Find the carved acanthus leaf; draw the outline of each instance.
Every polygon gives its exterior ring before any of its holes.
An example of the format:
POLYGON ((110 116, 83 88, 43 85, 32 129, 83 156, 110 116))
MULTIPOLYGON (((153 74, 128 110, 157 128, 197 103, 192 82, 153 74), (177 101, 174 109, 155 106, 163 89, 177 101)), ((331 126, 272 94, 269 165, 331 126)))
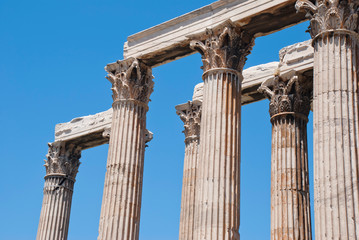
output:
POLYGON ((181 117, 180 118, 184 123, 184 132, 186 139, 191 138, 195 138, 199 137, 200 133, 201 112, 201 105, 196 105, 189 102, 187 108, 182 110, 177 110, 177 114, 181 117))
POLYGON ((66 175, 74 179, 75 179, 80 164, 79 160, 81 156, 81 148, 72 144, 67 144, 63 142, 56 142, 52 143, 48 143, 49 148, 48 153, 46 156, 47 160, 46 159, 44 165, 46 169, 46 175, 53 174, 61 174, 66 175))
MULTIPOLYGON (((204 71, 215 68, 228 68, 236 70, 241 72, 247 58, 246 57, 250 52, 254 44, 254 38, 245 32, 238 29, 230 24, 228 24, 225 26, 214 30, 212 29, 207 29, 204 38, 206 40, 195 40, 191 41, 190 46, 193 49, 199 52, 202 56, 203 67, 202 67, 204 71)), ((203 35, 201 38, 203 39, 203 35)))
POLYGON ((139 60, 134 58, 130 58, 116 63, 116 67, 114 71, 109 71, 107 67, 105 68, 108 73, 107 79, 112 83, 113 99, 114 101, 121 100, 133 100, 145 103, 146 105, 150 100, 150 96, 153 91, 154 81, 153 83, 152 69, 146 65, 139 60))
POLYGON ((291 77, 289 81, 287 81, 278 75, 276 75, 273 82, 269 84, 265 82, 262 85, 258 90, 258 91, 263 93, 270 101, 269 113, 271 117, 277 114, 282 113, 294 113, 301 114, 307 117, 309 113, 310 109, 310 94, 311 90, 308 86, 308 83, 296 76, 291 77))
POLYGON ((298 0, 295 7, 299 11, 303 11, 307 12, 307 16, 310 20, 310 27, 309 31, 312 37, 312 38, 321 33, 330 30, 346 30, 353 31, 358 33, 358 14, 359 0, 349 0, 345 1, 341 0, 317 0, 315 4, 308 0, 298 0))

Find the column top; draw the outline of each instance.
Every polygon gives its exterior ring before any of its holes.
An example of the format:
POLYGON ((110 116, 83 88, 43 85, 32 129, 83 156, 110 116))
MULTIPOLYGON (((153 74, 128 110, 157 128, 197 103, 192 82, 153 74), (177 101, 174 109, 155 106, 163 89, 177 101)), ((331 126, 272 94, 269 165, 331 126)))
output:
POLYGON ((312 81, 310 81, 306 78, 297 74, 294 70, 284 75, 279 75, 279 73, 276 74, 273 80, 263 82, 261 86, 258 91, 264 94, 270 101, 269 111, 271 118, 279 116, 289 115, 288 114, 301 117, 302 115, 305 120, 308 117, 310 109, 310 97, 312 93, 312 81))
POLYGON ((113 97, 114 102, 121 101, 132 101, 141 104, 147 105, 150 100, 150 96, 153 91, 154 81, 153 83, 152 69, 141 61, 135 58, 129 58, 124 60, 115 62, 117 63, 108 64, 105 69, 108 73, 106 78, 110 81, 112 85, 113 97))
POLYGON ((309 31, 314 43, 317 38, 329 33, 336 33, 352 35, 357 40, 359 40, 358 30, 359 30, 357 9, 359 8, 359 1, 357 0, 346 1, 322 0, 316 0, 314 4, 308 0, 297 0, 295 7, 297 11, 306 12, 306 16, 310 19, 310 26, 309 31))
POLYGON ((197 140, 199 137, 200 133, 201 111, 202 103, 200 102, 193 103, 195 102, 188 101, 187 103, 178 105, 176 107, 176 111, 177 115, 179 115, 184 124, 184 129, 183 133, 185 134, 185 142, 187 143, 188 141, 197 140))
POLYGON ((212 29, 208 29, 203 33, 189 36, 191 40, 190 45, 191 49, 198 51, 202 57, 203 66, 202 68, 204 72, 210 71, 212 69, 231 69, 235 71, 242 72, 246 59, 246 57, 250 52, 254 44, 254 37, 233 24, 234 23, 229 20, 212 29))
POLYGON ((48 143, 49 148, 48 153, 46 156, 45 164, 44 165, 46 169, 46 176, 55 175, 63 175, 68 177, 74 180, 76 177, 80 163, 79 158, 80 160, 81 154, 81 148, 73 144, 67 144, 64 142, 55 142, 51 143, 48 143))

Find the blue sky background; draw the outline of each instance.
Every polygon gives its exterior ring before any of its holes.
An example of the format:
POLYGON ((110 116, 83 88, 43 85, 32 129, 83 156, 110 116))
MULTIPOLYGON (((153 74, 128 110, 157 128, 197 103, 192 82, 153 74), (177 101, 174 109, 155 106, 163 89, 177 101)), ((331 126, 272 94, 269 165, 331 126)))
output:
MULTIPOLYGON (((0 142, 1 163, 0 186, 0 222, 1 240, 20 240, 35 239, 42 201, 45 170, 43 166, 48 142, 53 142, 55 124, 69 121, 73 118, 96 113, 110 108, 112 102, 110 84, 105 78, 104 65, 122 59, 125 37, 213 2, 202 0, 143 1, 99 0, 56 0, 50 1, 0 0, 0 77, 1 81, 0 110, 1 137, 0 142)), ((148 129, 154 133, 154 138, 146 150, 140 240, 167 240, 178 239, 184 147, 183 124, 175 113, 174 106, 191 99, 194 86, 201 81, 201 62, 199 53, 153 69, 155 87, 148 115, 148 129)), ((270 170, 271 128, 267 100, 242 107, 242 130, 241 221, 241 239, 254 240, 270 239, 270 170)), ((69 240, 85 240, 97 238, 98 226, 105 173, 108 144, 83 151, 73 198, 69 235, 69 240)), ((259 38, 244 68, 278 60, 278 52, 282 47, 309 39, 309 34, 305 33, 308 23, 303 23, 280 32, 259 38)), ((310 117, 308 128, 310 167, 312 169, 312 118, 310 117)))

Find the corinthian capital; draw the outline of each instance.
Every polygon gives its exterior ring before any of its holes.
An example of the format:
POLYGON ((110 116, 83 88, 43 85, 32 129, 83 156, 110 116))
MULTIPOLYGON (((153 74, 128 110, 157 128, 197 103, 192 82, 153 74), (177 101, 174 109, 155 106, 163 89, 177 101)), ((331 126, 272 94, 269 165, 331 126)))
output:
POLYGON ((308 116, 310 109, 310 99, 311 85, 309 81, 305 81, 305 79, 301 78, 297 75, 292 76, 288 81, 284 78, 278 75, 276 75, 273 80, 268 82, 264 82, 258 90, 258 91, 263 93, 270 101, 269 113, 271 117, 281 113, 292 113, 304 115, 306 117, 308 116))
POLYGON ((48 144, 49 148, 48 154, 46 156, 47 160, 45 160, 46 175, 57 174, 66 175, 74 179, 75 179, 80 164, 79 160, 81 156, 81 148, 72 144, 67 145, 65 142, 56 142, 48 144))
POLYGON ((154 81, 153 83, 152 69, 146 65, 139 60, 134 58, 130 58, 122 61, 117 61, 116 63, 107 65, 105 69, 108 73, 107 79, 112 83, 113 99, 114 101, 123 100, 131 100, 141 102, 147 104, 150 100, 150 96, 153 91, 154 81))
POLYGON ((254 38, 238 28, 235 27, 229 22, 223 26, 213 29, 206 29, 205 34, 197 35, 191 38, 198 38, 190 42, 190 47, 197 51, 202 55, 203 69, 205 71, 215 68, 230 68, 241 72, 247 58, 246 57, 250 52, 254 44, 254 38))
POLYGON ((198 139, 198 138, 200 134, 201 111, 201 105, 199 104, 193 104, 192 102, 188 102, 188 103, 176 106, 177 112, 176 112, 180 117, 180 118, 184 123, 184 133, 187 141, 191 139, 198 139))
POLYGON ((307 11, 307 17, 311 19, 310 22, 310 28, 309 30, 312 37, 313 38, 319 34, 332 30, 339 30, 352 31, 358 33, 358 14, 359 0, 319 0, 315 1, 315 5, 312 1, 306 0, 298 0, 295 6, 298 11, 307 11))

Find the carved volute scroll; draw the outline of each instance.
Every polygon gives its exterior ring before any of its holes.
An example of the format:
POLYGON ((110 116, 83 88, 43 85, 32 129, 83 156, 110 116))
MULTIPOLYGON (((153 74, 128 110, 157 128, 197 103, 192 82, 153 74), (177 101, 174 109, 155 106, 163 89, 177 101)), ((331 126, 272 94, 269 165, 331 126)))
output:
POLYGON ((272 82, 264 82, 258 91, 263 93, 270 101, 269 113, 271 117, 283 113, 290 113, 301 114, 307 118, 310 110, 310 91, 311 93, 310 83, 303 78, 299 78, 296 74, 287 81, 277 74, 272 82))
POLYGON ((216 29, 206 29, 205 36, 198 37, 206 40, 195 40, 191 41, 190 46, 193 49, 197 51, 202 55, 203 68, 204 72, 214 68, 227 68, 235 70, 241 72, 247 58, 246 57, 250 52, 254 44, 254 38, 238 28, 233 26, 229 23, 224 26, 216 29))
POLYGON ((177 114, 181 117, 180 118, 184 123, 184 131, 183 131, 185 135, 186 141, 193 139, 198 139, 200 134, 201 111, 201 105, 196 105, 189 102, 188 108, 183 110, 177 110, 177 114))
POLYGON ((299 11, 307 11, 307 17, 311 19, 310 22, 310 27, 309 31, 312 37, 313 38, 322 33, 333 30, 337 30, 352 31, 358 33, 358 14, 359 0, 349 0, 345 1, 341 0, 317 0, 315 4, 308 0, 298 0, 295 7, 299 11))
POLYGON ((80 164, 79 160, 81 156, 81 148, 72 144, 67 144, 63 142, 56 142, 52 143, 48 143, 49 149, 48 153, 46 156, 47 160, 45 160, 46 175, 54 175, 58 174, 65 175, 71 178, 75 179, 80 164))
POLYGON ((139 102, 143 103, 147 105, 150 100, 150 96, 153 91, 154 81, 153 83, 152 69, 143 63, 139 60, 134 58, 130 58, 125 60, 117 62, 115 70, 110 71, 108 67, 105 68, 108 73, 107 79, 112 83, 113 98, 114 102, 124 100, 130 100, 139 102))

